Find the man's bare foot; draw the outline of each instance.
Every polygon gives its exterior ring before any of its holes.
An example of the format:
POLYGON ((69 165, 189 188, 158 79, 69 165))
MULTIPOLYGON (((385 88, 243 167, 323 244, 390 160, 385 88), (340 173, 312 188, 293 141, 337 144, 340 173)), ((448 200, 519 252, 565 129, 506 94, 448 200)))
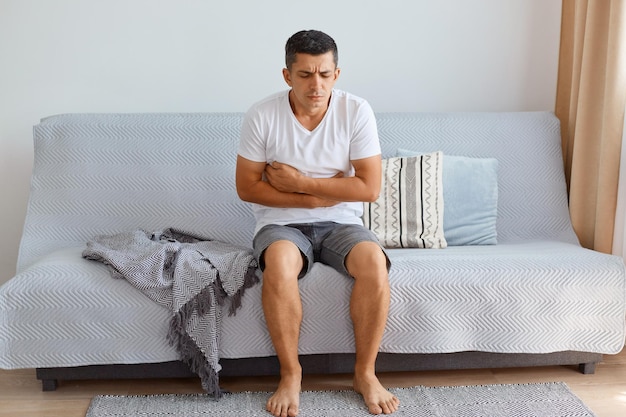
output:
POLYGON ((266 410, 276 417, 294 417, 298 415, 299 411, 299 399, 301 388, 301 375, 296 375, 292 376, 286 375, 287 376, 282 376, 276 391, 268 400, 266 404, 266 410))
POLYGON ((375 375, 369 376, 359 376, 355 375, 353 385, 356 392, 362 395, 370 413, 375 415, 384 414, 390 414, 398 410, 400 402, 398 398, 384 388, 375 375))

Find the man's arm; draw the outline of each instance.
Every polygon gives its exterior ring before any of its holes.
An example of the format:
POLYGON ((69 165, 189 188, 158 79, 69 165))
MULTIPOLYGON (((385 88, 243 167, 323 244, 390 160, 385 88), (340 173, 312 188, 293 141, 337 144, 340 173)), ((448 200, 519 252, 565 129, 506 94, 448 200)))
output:
POLYGON ((267 182, 263 180, 263 175, 267 166, 265 162, 255 162, 238 155, 236 169, 236 186, 239 197, 244 201, 255 203, 271 207, 299 208, 331 207, 339 202, 307 194, 294 192, 286 192, 280 191, 267 182))
POLYGON ((376 201, 380 192, 381 178, 381 155, 371 157, 352 161, 351 162, 355 169, 355 175, 351 177, 336 176, 331 178, 313 178, 302 175, 298 170, 286 164, 275 162, 265 168, 266 175, 270 184, 276 189, 288 193, 298 193, 315 196, 324 199, 339 201, 348 201, 371 202, 376 201))

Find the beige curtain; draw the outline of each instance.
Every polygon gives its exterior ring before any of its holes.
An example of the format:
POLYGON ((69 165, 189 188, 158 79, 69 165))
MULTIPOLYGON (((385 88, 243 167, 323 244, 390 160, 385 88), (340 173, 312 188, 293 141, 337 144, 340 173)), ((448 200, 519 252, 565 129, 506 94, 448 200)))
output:
POLYGON ((561 38, 556 105, 556 114, 561 121, 563 154, 568 185, 571 218, 581 243, 585 247, 611 254, 614 229, 622 135, 626 100, 626 0, 563 0, 561 38))

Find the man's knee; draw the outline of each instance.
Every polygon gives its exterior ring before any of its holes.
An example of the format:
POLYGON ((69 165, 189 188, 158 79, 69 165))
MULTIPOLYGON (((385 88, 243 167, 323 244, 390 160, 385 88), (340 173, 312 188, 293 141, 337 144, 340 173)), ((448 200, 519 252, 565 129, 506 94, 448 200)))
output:
POLYGON ((386 255, 377 243, 368 241, 364 241, 355 245, 346 258, 346 268, 352 277, 356 279, 368 277, 374 279, 379 279, 383 282, 387 282, 388 262, 386 255))
POLYGON ((280 240, 270 244, 263 253, 261 262, 263 270, 264 276, 273 277, 298 277, 304 266, 304 260, 301 251, 293 242, 286 240, 280 240))

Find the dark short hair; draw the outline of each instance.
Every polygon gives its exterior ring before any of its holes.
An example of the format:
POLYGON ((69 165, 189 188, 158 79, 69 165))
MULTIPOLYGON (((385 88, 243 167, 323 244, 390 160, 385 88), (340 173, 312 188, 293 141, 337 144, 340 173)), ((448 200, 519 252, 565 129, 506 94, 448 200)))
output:
POLYGON ((296 61, 296 53, 303 53, 313 55, 322 55, 329 52, 333 53, 335 66, 338 66, 338 53, 337 46, 332 37, 320 31, 314 30, 305 30, 296 33, 289 38, 285 46, 285 57, 287 69, 290 69, 292 64, 296 61))

